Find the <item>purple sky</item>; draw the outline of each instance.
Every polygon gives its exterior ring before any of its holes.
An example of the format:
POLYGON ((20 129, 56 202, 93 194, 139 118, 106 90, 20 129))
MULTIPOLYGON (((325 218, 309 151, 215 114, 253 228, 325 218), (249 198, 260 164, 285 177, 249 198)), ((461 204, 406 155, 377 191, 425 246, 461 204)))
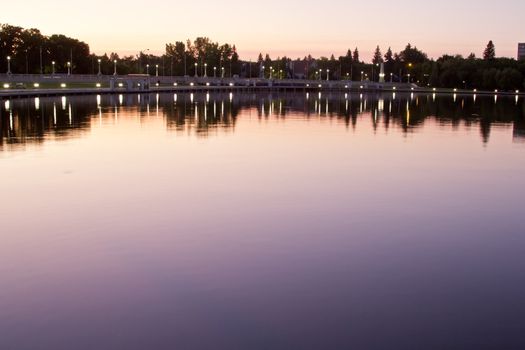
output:
POLYGON ((435 58, 445 53, 468 55, 471 51, 480 56, 488 40, 494 40, 497 56, 516 57, 518 42, 525 42, 525 32, 523 28, 524 0, 503 0, 495 2, 474 2, 445 0, 425 3, 413 0, 363 2, 336 0, 320 2, 308 0, 249 2, 240 0, 184 2, 162 0, 147 2, 134 0, 122 1, 92 1, 58 0, 52 1, 26 0, 17 2, 11 1, 1 5, 0 23, 39 28, 45 34, 62 33, 87 42, 96 54, 115 52, 131 55, 147 48, 154 53, 163 53, 165 43, 208 35, 214 41, 235 43, 242 57, 255 59, 259 52, 300 58, 310 53, 315 56, 345 53, 348 48, 359 47, 363 60, 370 60, 375 47, 379 44, 384 54, 389 45, 395 51, 401 51, 409 41, 435 58))

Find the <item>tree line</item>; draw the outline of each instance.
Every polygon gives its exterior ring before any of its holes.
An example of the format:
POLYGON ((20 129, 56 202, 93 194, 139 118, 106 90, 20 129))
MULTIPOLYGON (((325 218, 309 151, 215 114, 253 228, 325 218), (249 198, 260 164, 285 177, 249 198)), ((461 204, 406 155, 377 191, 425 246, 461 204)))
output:
POLYGON ((6 72, 8 68, 7 56, 10 56, 10 68, 12 73, 49 74, 54 69, 56 73, 67 73, 69 64, 72 74, 98 74, 99 59, 101 74, 113 74, 116 65, 118 74, 152 74, 181 76, 188 75, 227 77, 238 76, 245 77, 300 78, 337 80, 342 79, 379 81, 380 67, 384 67, 385 81, 415 83, 422 86, 451 88, 512 90, 525 88, 525 60, 496 57, 495 45, 492 41, 488 43, 480 59, 473 54, 465 58, 460 55, 444 55, 436 59, 430 59, 426 53, 408 43, 402 51, 394 53, 390 47, 383 53, 378 45, 370 61, 366 62, 360 57, 359 48, 349 49, 344 56, 336 56, 314 58, 310 55, 303 58, 278 57, 274 59, 261 53, 256 61, 240 59, 235 45, 217 43, 206 37, 165 44, 165 52, 161 55, 153 55, 146 50, 134 55, 120 57, 116 52, 99 56, 92 53, 87 43, 62 35, 45 36, 37 29, 27 29, 7 24, 0 24, 0 72, 6 72))

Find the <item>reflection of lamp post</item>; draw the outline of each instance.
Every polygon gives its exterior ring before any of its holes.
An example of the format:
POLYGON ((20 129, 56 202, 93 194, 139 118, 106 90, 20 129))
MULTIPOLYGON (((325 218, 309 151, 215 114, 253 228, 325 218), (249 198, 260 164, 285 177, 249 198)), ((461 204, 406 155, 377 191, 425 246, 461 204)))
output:
POLYGON ((71 75, 71 63, 69 60, 67 63, 68 71, 68 75, 71 75))
POLYGON ((117 61, 115 58, 114 63, 114 71, 113 75, 115 75, 116 77, 117 73, 117 61))
POLYGON ((195 75, 193 76, 198 77, 198 64, 196 61, 194 64, 195 70, 195 75))
POLYGON ((11 65, 10 67, 11 57, 9 56, 7 56, 7 61, 8 65, 7 74, 11 74, 11 65))
POLYGON ((101 72, 101 59, 98 59, 98 75, 99 75, 103 74, 101 72))
POLYGON ((158 69, 159 65, 157 64, 155 65, 156 71, 156 77, 158 77, 158 69))
POLYGON ((52 75, 56 74, 55 73, 55 61, 52 61, 52 75))

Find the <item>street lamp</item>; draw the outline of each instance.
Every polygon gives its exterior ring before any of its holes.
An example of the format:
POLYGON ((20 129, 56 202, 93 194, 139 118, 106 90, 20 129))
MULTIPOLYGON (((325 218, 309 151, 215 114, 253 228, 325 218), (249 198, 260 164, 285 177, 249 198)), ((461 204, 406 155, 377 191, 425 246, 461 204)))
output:
POLYGON ((205 63, 204 66, 205 70, 204 71, 204 77, 207 77, 207 63, 205 63))
POLYGON ((319 80, 323 79, 322 78, 322 69, 319 69, 319 80))
POLYGON ((214 73, 214 78, 216 78, 216 71, 217 67, 215 66, 213 67, 214 73))
POLYGON ((279 70, 279 78, 282 79, 283 79, 282 70, 279 70))
POLYGON ((390 81, 392 84, 393 80, 393 73, 390 73, 390 81))
POLYGON ((410 83, 410 73, 407 74, 408 78, 408 83, 410 83))
POLYGON ((195 75, 193 76, 198 77, 198 64, 196 61, 194 64, 195 70, 195 75))
POLYGON ((52 75, 56 74, 55 73, 55 61, 52 61, 52 75))
POLYGON ((327 75, 326 80, 329 81, 329 74, 330 70, 328 68, 327 71, 327 75))
POLYGON ((221 78, 224 78, 225 74, 225 68, 223 67, 221 67, 221 78))
POLYGON ((115 58, 114 63, 114 71, 113 75, 115 75, 116 77, 117 73, 117 61, 115 58))
POLYGON ((158 71, 159 65, 157 64, 155 65, 156 71, 156 77, 158 77, 158 71))
POLYGON ((361 71, 361 81, 363 81, 363 77, 364 71, 361 71))
POLYGON ((7 74, 11 74, 11 66, 10 68, 11 57, 9 56, 7 56, 7 61, 8 65, 7 74))
POLYGON ((99 57, 98 62, 98 75, 99 75, 103 74, 101 72, 101 60, 99 57))
POLYGON ((71 75, 71 63, 69 60, 67 63, 68 71, 68 75, 71 75))
POLYGON ((270 79, 272 79, 273 71, 273 67, 270 67, 270 79))

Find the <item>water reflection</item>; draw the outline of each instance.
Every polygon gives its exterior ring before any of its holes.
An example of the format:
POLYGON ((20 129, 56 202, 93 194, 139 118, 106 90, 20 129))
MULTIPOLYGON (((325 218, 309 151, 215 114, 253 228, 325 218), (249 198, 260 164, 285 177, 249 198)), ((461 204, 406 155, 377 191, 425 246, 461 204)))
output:
POLYGON ((29 143, 42 143, 45 139, 61 140, 80 136, 89 131, 95 121, 99 124, 110 118, 117 121, 119 117, 138 116, 138 120, 153 116, 164 120, 167 130, 182 133, 193 133, 201 138, 219 130, 233 132, 238 116, 244 111, 261 119, 303 116, 307 119, 334 118, 355 130, 359 120, 366 122, 367 117, 372 120, 374 131, 381 126, 386 130, 393 126, 398 127, 405 133, 416 131, 423 126, 427 119, 436 119, 442 126, 449 125, 456 129, 461 123, 470 127, 478 125, 483 144, 489 142, 491 126, 496 123, 513 126, 515 142, 523 139, 525 132, 524 128, 525 110, 523 100, 518 97, 476 96, 465 96, 456 94, 445 96, 433 94, 426 95, 390 93, 381 94, 333 93, 288 93, 282 94, 262 93, 214 93, 140 94, 45 98, 13 100, 4 100, 0 112, 0 149, 4 150, 29 143))

